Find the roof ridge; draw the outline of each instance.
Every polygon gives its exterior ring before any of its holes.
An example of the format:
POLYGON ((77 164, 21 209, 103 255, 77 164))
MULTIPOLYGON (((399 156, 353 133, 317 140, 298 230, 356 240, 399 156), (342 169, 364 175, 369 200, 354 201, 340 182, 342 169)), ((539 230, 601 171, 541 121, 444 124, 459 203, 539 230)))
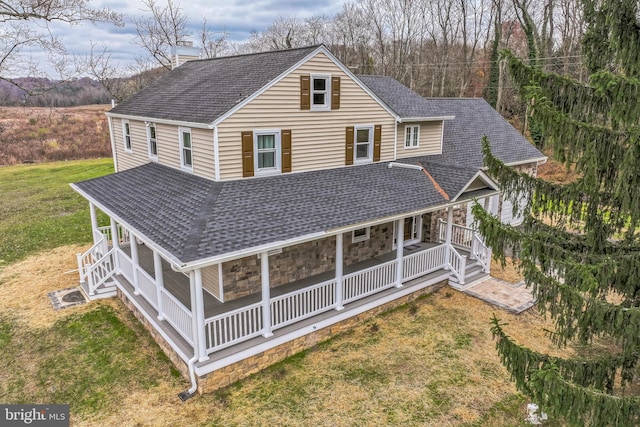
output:
POLYGON ((210 58, 203 58, 194 60, 186 61, 185 63, 192 63, 212 61, 229 59, 246 57, 253 56, 273 54, 286 52, 290 52, 302 50, 312 50, 326 45, 322 44, 318 44, 316 45, 312 45, 301 47, 285 49, 281 49, 265 51, 244 53, 241 54, 222 56, 210 58))

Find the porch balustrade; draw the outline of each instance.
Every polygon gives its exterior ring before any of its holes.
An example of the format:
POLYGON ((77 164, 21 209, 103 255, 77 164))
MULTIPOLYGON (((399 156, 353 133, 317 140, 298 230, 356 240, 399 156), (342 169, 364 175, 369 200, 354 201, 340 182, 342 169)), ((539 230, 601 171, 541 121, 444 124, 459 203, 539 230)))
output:
MULTIPOLYGON (((270 311, 271 330, 279 329, 338 307, 337 295, 341 293, 343 298, 340 305, 350 303, 398 285, 398 261, 394 259, 368 268, 343 275, 341 282, 334 279, 270 298, 267 304, 270 311)), ((123 250, 117 248, 109 252, 112 264, 117 261, 119 273, 132 284, 137 276, 137 291, 158 312, 159 318, 165 320, 188 344, 193 346, 193 334, 192 311, 166 289, 158 286, 154 277, 139 265, 134 265, 133 259, 123 250)), ((264 334, 263 301, 204 319, 205 352, 208 354, 264 334)), ((454 275, 463 281, 466 258, 447 245, 439 245, 434 247, 404 256, 402 260, 402 283, 406 282, 444 268, 449 268, 454 275), (450 250, 448 266, 446 252, 450 250)), ((480 242, 474 242, 475 247, 479 253, 485 248, 480 242)), ((108 229, 104 228, 104 240, 109 239, 108 229)), ((101 255, 99 248, 89 258, 101 255)), ((121 235, 128 237, 128 232, 121 235)))

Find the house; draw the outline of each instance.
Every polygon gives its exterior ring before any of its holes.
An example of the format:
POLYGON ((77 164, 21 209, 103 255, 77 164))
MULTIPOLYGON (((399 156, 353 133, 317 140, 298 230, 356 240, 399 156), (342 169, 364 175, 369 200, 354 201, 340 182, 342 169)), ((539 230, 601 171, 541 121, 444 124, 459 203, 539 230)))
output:
POLYGON ((482 168, 481 137, 487 134, 495 154, 507 163, 533 173, 545 158, 482 99, 425 99, 389 77, 355 75, 322 45, 297 49, 186 62, 155 83, 108 112, 116 174, 71 185, 89 202, 95 245, 78 257, 82 287, 91 298, 119 296, 145 325, 178 368, 192 379, 192 388, 185 394, 219 388, 303 349, 374 312, 408 300, 445 283, 461 288, 488 275, 490 250, 467 224, 467 205, 476 200, 493 213, 501 212, 500 189, 482 168), (107 226, 98 225, 97 209, 111 218, 107 226))

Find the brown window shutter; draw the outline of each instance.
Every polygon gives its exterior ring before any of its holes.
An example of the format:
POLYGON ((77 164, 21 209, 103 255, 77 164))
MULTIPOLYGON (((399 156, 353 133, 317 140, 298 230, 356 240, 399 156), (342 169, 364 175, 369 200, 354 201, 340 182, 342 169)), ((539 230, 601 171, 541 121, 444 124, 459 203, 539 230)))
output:
POLYGON ((345 165, 352 165, 354 160, 354 127, 346 127, 346 138, 345 161, 345 165))
POLYGON ((373 160, 375 162, 380 161, 381 155, 381 125, 375 125, 374 134, 373 160))
POLYGON ((292 168, 291 145, 291 130, 281 130, 281 141, 282 161, 282 165, 281 165, 283 173, 287 172, 291 172, 292 168))
POLYGON ((311 104, 310 78, 310 75, 300 75, 300 110, 310 110, 311 104))
POLYGON ((254 176, 254 150, 253 131, 242 131, 242 159, 243 177, 250 177, 254 176))
POLYGON ((334 110, 338 110, 340 107, 340 77, 332 77, 331 88, 332 93, 331 102, 331 109, 334 110))

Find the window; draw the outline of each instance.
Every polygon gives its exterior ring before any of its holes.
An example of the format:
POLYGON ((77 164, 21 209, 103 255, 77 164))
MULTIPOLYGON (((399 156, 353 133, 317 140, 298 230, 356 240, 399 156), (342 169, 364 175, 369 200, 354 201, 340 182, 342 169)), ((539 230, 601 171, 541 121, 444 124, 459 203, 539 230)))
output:
POLYGON ((405 126, 405 148, 414 148, 419 146, 419 132, 420 126, 418 125, 405 126))
POLYGON ((330 76, 316 75, 311 75, 311 109, 316 110, 330 110, 330 76))
POLYGON ((367 228, 358 229, 353 231, 352 234, 352 243, 355 243, 367 240, 370 238, 370 227, 365 227, 367 228))
POLYGON ((366 126, 364 127, 355 127, 355 141, 354 158, 355 162, 362 162, 371 161, 373 152, 373 126, 366 126))
POLYGON ((179 128, 180 136, 180 151, 181 167, 184 169, 191 170, 193 169, 192 148, 192 139, 191 130, 187 128, 179 128))
POLYGON ((153 123, 149 123, 147 129, 148 148, 149 152, 149 157, 153 160, 157 160, 157 148, 156 129, 156 125, 153 123))
POLYGON ((123 129, 123 135, 124 147, 125 151, 130 152, 132 151, 131 134, 129 121, 125 120, 124 119, 122 123, 123 129))
POLYGON ((281 171, 281 148, 280 131, 257 131, 254 133, 255 137, 255 160, 254 158, 256 174, 260 174, 277 173, 281 171))

